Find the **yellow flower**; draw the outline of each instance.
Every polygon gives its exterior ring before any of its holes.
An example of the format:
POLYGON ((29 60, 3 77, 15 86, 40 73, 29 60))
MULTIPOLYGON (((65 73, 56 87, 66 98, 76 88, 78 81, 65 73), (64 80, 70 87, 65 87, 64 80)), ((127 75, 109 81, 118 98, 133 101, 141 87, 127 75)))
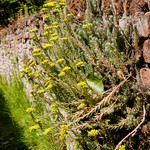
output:
POLYGON ((83 108, 87 105, 84 103, 80 104, 77 108, 78 110, 83 108))
POLYGON ((40 119, 36 119, 35 122, 37 123, 41 121, 40 119))
POLYGON ((47 135, 51 130, 51 128, 48 128, 44 133, 44 135, 47 135))
POLYGON ((29 107, 31 108, 27 108, 26 111, 28 113, 35 112, 37 110, 35 108, 29 107))
POLYGON ((62 142, 64 140, 68 132, 68 129, 66 125, 62 125, 61 128, 61 133, 59 138, 62 142))
POLYGON ((23 63, 22 68, 25 68, 26 66, 26 64, 24 64, 23 63))
POLYGON ((52 29, 52 26, 47 26, 49 27, 44 27, 44 30, 48 30, 52 29))
POLYGON ((73 14, 69 14, 66 16, 70 17, 74 15, 73 14))
POLYGON ((54 7, 56 3, 57 2, 49 2, 43 5, 45 7, 54 7))
POLYGON ((67 39, 67 37, 63 37, 62 39, 61 37, 61 40, 66 41, 67 39))
POLYGON ((35 65, 35 61, 33 61, 30 65, 30 67, 34 65, 35 65))
POLYGON ((62 20, 65 22, 67 22, 67 19, 62 20))
POLYGON ((45 60, 43 61, 39 64, 43 64, 41 65, 46 64, 48 63, 48 60, 45 60))
MULTIPOLYGON (((47 86, 52 82, 49 81, 48 80, 45 84, 45 86, 47 86)), ((45 81, 47 80, 45 79, 44 79, 45 81)))
POLYGON ((52 36, 57 36, 59 34, 55 33, 53 34, 50 35, 52 36))
POLYGON ((59 28, 58 24, 57 26, 53 26, 53 28, 59 28))
POLYGON ((47 8, 43 8, 40 10, 44 11, 47 11, 47 8))
POLYGON ((43 72, 42 71, 42 69, 40 69, 36 72, 39 73, 43 72))
POLYGON ((30 94, 34 93, 34 90, 32 90, 28 93, 30 94))
POLYGON ((36 89, 40 86, 37 84, 36 84, 34 85, 34 89, 36 89))
POLYGON ((29 128, 30 132, 31 132, 40 128, 40 126, 39 125, 35 125, 30 127, 29 128))
POLYGON ((57 35, 56 37, 50 38, 50 41, 56 41, 58 39, 57 35))
POLYGON ((51 12, 55 13, 59 13, 59 9, 55 9, 51 12))
POLYGON ((20 78, 23 78, 24 77, 24 73, 23 72, 20 76, 20 78))
POLYGON ((37 94, 40 94, 45 92, 44 88, 43 90, 41 90, 37 91, 37 94))
POLYGON ((65 75, 67 73, 64 72, 62 72, 57 75, 60 77, 61 77, 65 75))
POLYGON ((56 64, 49 62, 48 64, 50 68, 54 66, 56 64))
POLYGON ((59 111, 59 109, 55 107, 51 109, 51 112, 55 112, 58 113, 59 111))
POLYGON ((49 16, 45 16, 44 19, 46 19, 51 18, 49 16))
POLYGON ((97 136, 99 132, 97 132, 99 131, 94 129, 88 132, 88 136, 97 136))
POLYGON ((49 48, 53 46, 52 44, 46 44, 44 45, 43 46, 44 50, 45 49, 49 48))
POLYGON ((105 119, 104 123, 105 121, 105 125, 106 123, 108 125, 110 121, 110 119, 105 119))
POLYGON ((40 75, 39 74, 35 74, 35 78, 38 78, 40 75))
POLYGON ((79 62, 75 65, 78 67, 82 65, 83 63, 84 62, 79 62))
POLYGON ((58 22, 53 22, 52 25, 58 25, 58 22))
POLYGON ((77 84, 77 87, 82 87, 86 85, 86 83, 85 82, 81 82, 77 84))
POLYGON ((119 148, 119 150, 126 150, 125 146, 126 147, 125 145, 121 145, 119 148))
POLYGON ((32 63, 33 61, 34 60, 30 60, 28 63, 28 65, 32 63))
POLYGON ((29 39, 35 39, 36 38, 34 34, 33 36, 30 36, 29 39))
POLYGON ((39 31, 40 30, 36 28, 29 31, 31 33, 39 31))
POLYGON ((34 50, 33 49, 32 54, 39 52, 41 49, 39 48, 34 50))
POLYGON ((47 30, 46 32, 43 33, 43 36, 49 35, 48 34, 47 30))
POLYGON ((52 88, 52 84, 49 84, 46 88, 46 90, 48 90, 52 88))
POLYGON ((57 60, 57 63, 61 63, 65 60, 64 59, 61 59, 57 60))
POLYGON ((63 68, 63 71, 67 71, 71 69, 70 67, 67 67, 63 68))
POLYGON ((65 6, 65 3, 62 2, 58 4, 61 6, 65 6))
POLYGON ((89 24, 83 25, 83 29, 90 28, 92 25, 92 23, 87 23, 89 24))
POLYGON ((44 54, 40 52, 40 53, 33 54, 33 56, 39 56, 44 54))

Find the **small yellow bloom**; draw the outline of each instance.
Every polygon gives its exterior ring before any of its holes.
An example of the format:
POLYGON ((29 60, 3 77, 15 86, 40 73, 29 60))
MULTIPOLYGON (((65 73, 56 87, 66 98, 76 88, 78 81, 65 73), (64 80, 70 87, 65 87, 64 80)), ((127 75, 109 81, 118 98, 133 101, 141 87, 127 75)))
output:
POLYGON ((29 39, 35 39, 36 38, 34 34, 33 36, 30 36, 29 39))
POLYGON ((67 22, 67 19, 62 20, 65 22, 67 22))
POLYGON ((43 5, 45 7, 54 7, 56 3, 57 2, 49 2, 43 5))
POLYGON ((90 28, 92 25, 92 23, 87 23, 89 24, 83 25, 83 29, 90 28))
POLYGON ((48 90, 52 88, 52 84, 49 84, 46 88, 46 90, 48 90))
POLYGON ((37 84, 36 84, 34 85, 34 89, 36 89, 40 86, 37 84))
POLYGON ((34 60, 30 65, 30 67, 34 65, 35 65, 36 62, 34 60))
POLYGON ((40 119, 36 119, 35 122, 37 123, 41 121, 40 119))
POLYGON ((61 129, 61 133, 59 138, 62 142, 64 140, 68 132, 68 129, 66 125, 62 125, 61 129))
POLYGON ((125 146, 126 147, 125 145, 121 145, 119 148, 119 150, 126 150, 125 146))
POLYGON ((63 68, 63 71, 67 71, 71 69, 70 67, 67 67, 63 68))
POLYGON ((59 9, 55 9, 51 12, 55 13, 59 13, 59 9))
POLYGON ((33 49, 35 47, 31 46, 30 45, 29 49, 33 49))
POLYGON ((61 59, 57 60, 57 63, 61 63, 65 60, 64 59, 61 59))
POLYGON ((43 44, 43 49, 46 49, 52 47, 54 46, 51 44, 45 44, 44 46, 43 44))
POLYGON ((30 60, 28 63, 29 66, 33 61, 34 60, 30 60))
POLYGON ((39 125, 35 125, 30 127, 29 128, 30 132, 31 132, 40 128, 40 126, 39 125))
POLYGON ((78 67, 82 65, 83 63, 84 62, 79 62, 75 65, 78 67))
POLYGON ((39 64, 43 64, 41 65, 46 64, 48 63, 48 60, 45 60, 43 61, 39 64))
POLYGON ((22 68, 25 68, 26 66, 26 64, 24 64, 23 63, 22 68))
POLYGON ((32 55, 34 56, 40 56, 44 54, 40 52, 41 53, 36 53, 32 55))
POLYGON ((44 27, 44 31, 45 29, 46 31, 52 29, 52 26, 47 26, 49 27, 44 27))
POLYGON ((44 135, 47 135, 51 130, 51 128, 48 128, 44 133, 44 135))
POLYGON ((34 92, 34 90, 32 90, 28 93, 31 94, 35 93, 34 92))
POLYGON ((64 72, 62 72, 57 75, 60 77, 61 77, 65 75, 67 73, 64 72))
POLYGON ((58 4, 61 6, 65 6, 65 3, 62 2, 58 4))
POLYGON ((55 37, 50 38, 50 41, 55 41, 59 38, 57 36, 55 37))
POLYGON ((86 85, 86 83, 85 82, 81 82, 77 84, 77 87, 82 87, 86 85))
POLYGON ((50 68, 54 66, 56 64, 49 62, 48 64, 50 68))
POLYGON ((58 22, 53 22, 52 25, 58 25, 58 22))
POLYGON ((36 28, 29 31, 31 33, 39 31, 40 30, 36 28))
POLYGON ((99 131, 94 129, 88 132, 88 136, 97 136, 99 132, 97 132, 99 131))
POLYGON ((55 33, 53 34, 50 35, 52 36, 57 36, 59 34, 55 33))
POLYGON ((59 28, 58 24, 57 26, 53 26, 53 28, 59 28))
POLYGON ((74 15, 73 14, 69 14, 66 16, 70 17, 74 15))
POLYGON ((40 94, 45 92, 44 88, 43 90, 41 90, 37 91, 37 94, 40 94))
POLYGON ((64 38, 61 38, 61 40, 65 41, 69 38, 66 37, 62 37, 64 38))
POLYGON ((36 72, 39 73, 43 72, 42 71, 42 69, 40 69, 36 72))
POLYGON ((23 78, 24 77, 24 73, 23 72, 20 76, 20 78, 23 78))
POLYGON ((47 8, 43 8, 40 10, 44 11, 47 11, 47 8))
POLYGON ((43 33, 43 36, 47 36, 48 34, 47 30, 46 32, 43 33))
POLYGON ((27 108, 26 111, 28 113, 35 112, 37 110, 35 108, 29 107, 31 108, 27 108))
POLYGON ((40 75, 39 74, 35 74, 35 78, 38 78, 40 75))
POLYGON ((45 16, 44 19, 46 19, 50 18, 50 16, 45 16))
POLYGON ((79 110, 85 107, 86 105, 87 104, 83 103, 81 104, 76 108, 79 110))
POLYGON ((59 111, 59 109, 55 107, 51 109, 51 112, 55 112, 58 113, 59 111))
POLYGON ((39 52, 41 49, 39 48, 34 50, 33 49, 32 54, 39 52))

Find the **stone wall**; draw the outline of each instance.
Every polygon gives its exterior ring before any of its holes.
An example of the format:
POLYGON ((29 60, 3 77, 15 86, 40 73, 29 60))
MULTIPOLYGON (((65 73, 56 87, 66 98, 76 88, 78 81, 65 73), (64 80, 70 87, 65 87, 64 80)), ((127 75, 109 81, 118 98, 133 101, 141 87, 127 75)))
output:
MULTIPOLYGON (((12 22, 9 26, 8 24, 8 28, 2 29, 0 32, 0 74, 5 74, 9 73, 13 65, 13 62, 18 62, 16 66, 19 70, 21 68, 22 64, 26 62, 30 59, 32 58, 31 52, 29 49, 30 46, 34 46, 34 45, 33 41, 28 38, 32 35, 29 31, 34 28, 39 28, 38 36, 41 36, 42 34, 42 29, 46 26, 43 14, 41 12, 40 14, 31 16, 26 18, 19 19, 18 22, 12 22)), ((44 43, 45 41, 45 39, 41 38, 41 42, 44 43)))

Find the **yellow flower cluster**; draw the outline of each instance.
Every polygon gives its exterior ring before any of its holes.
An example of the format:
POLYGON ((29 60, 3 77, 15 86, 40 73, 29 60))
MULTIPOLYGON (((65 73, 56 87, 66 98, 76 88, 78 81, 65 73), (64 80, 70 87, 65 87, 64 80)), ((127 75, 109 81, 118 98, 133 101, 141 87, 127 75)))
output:
POLYGON ((40 69, 36 72, 39 73, 43 72, 42 71, 42 69, 40 69))
POLYGON ((63 71, 67 71, 71 69, 71 68, 67 66, 68 67, 63 68, 63 71))
POLYGON ((24 64, 23 63, 22 68, 25 68, 26 66, 26 64, 24 64))
POLYGON ((53 22, 52 25, 58 25, 58 22, 53 22))
POLYGON ((45 7, 54 7, 56 3, 57 2, 49 2, 43 5, 45 7))
POLYGON ((73 16, 73 14, 67 14, 67 17, 69 17, 73 16))
POLYGON ((53 28, 59 28, 58 24, 57 26, 53 26, 53 28))
POLYGON ((75 65, 78 67, 82 65, 83 63, 84 62, 79 62, 75 65))
POLYGON ((66 73, 65 72, 61 72, 57 75, 60 77, 64 76, 66 73))
POLYGON ((41 90, 37 91, 37 94, 40 94, 45 92, 44 88, 43 90, 41 90))
POLYGON ((55 33, 53 34, 50 35, 52 36, 57 36, 59 34, 55 33))
POLYGON ((68 132, 68 129, 66 125, 62 125, 61 129, 61 133, 59 138, 62 142, 64 140, 68 132))
POLYGON ((38 123, 42 120, 39 119, 36 119, 35 122, 38 123))
POLYGON ((92 25, 92 23, 87 23, 89 24, 83 25, 83 29, 90 28, 92 25))
POLYGON ((44 54, 40 52, 40 53, 33 54, 33 56, 39 56, 44 54))
POLYGON ((47 135, 51 130, 51 128, 48 128, 44 133, 44 135, 47 135))
POLYGON ((66 41, 67 39, 67 37, 63 37, 62 39, 61 37, 61 40, 66 41))
POLYGON ((83 103, 81 104, 76 108, 79 110, 85 107, 86 105, 87 104, 83 103))
POLYGON ((39 48, 34 50, 33 49, 32 54, 39 52, 41 49, 39 48))
POLYGON ((36 84, 34 85, 34 89, 36 89, 40 86, 37 84, 36 84))
POLYGON ((30 67, 34 65, 35 65, 36 62, 34 60, 30 65, 30 67))
POLYGON ((33 36, 30 36, 29 39, 35 39, 36 38, 34 34, 33 36))
POLYGON ((45 60, 40 63, 42 65, 49 63, 48 62, 48 60, 45 60))
POLYGON ((50 41, 55 41, 59 38, 57 36, 55 37, 50 38, 50 41))
POLYGON ((35 47, 31 46, 30 45, 29 49, 33 49, 35 47))
POLYGON ((39 125, 35 125, 30 127, 29 128, 30 132, 31 132, 40 128, 40 126, 39 125))
POLYGON ((65 6, 65 3, 62 2, 58 4, 61 6, 65 6))
POLYGON ((48 34, 47 30, 46 32, 43 33, 43 36, 47 36, 48 34))
POLYGON ((81 82, 77 84, 77 87, 83 87, 87 84, 85 82, 81 82))
POLYGON ((28 93, 30 94, 34 93, 34 90, 32 90, 28 93))
POLYGON ((44 19, 46 19, 51 18, 49 16, 45 16, 44 19))
POLYGON ((119 148, 119 150, 126 150, 125 146, 126 147, 125 145, 121 145, 119 148))
POLYGON ((99 131, 94 129, 88 132, 88 136, 97 136, 99 132, 97 132, 99 131))
POLYGON ((44 27, 45 32, 46 31, 52 29, 52 26, 47 26, 49 27, 44 27))
POLYGON ((23 70, 20 71, 26 73, 31 73, 32 72, 31 68, 27 68, 23 70))
POLYGON ((64 59, 61 59, 57 60, 57 63, 61 63, 65 60, 64 59))
POLYGON ((44 50, 45 49, 49 48, 53 46, 52 44, 46 44, 44 45, 43 46, 44 50))
POLYGON ((49 62, 48 64, 50 68, 54 66, 56 64, 49 62))
POLYGON ((29 31, 31 33, 39 31, 40 30, 36 28, 29 31))
MULTIPOLYGON (((55 13, 59 13, 59 9, 54 9, 52 12, 55 13)), ((56 7, 58 8, 58 6, 56 7)), ((60 7, 60 6, 59 5, 59 7, 60 7)))
POLYGON ((49 84, 46 88, 46 90, 48 90, 52 88, 52 84, 49 84))
POLYGON ((27 108, 26 111, 28 113, 35 112, 37 110, 35 108, 29 107, 31 108, 27 108))

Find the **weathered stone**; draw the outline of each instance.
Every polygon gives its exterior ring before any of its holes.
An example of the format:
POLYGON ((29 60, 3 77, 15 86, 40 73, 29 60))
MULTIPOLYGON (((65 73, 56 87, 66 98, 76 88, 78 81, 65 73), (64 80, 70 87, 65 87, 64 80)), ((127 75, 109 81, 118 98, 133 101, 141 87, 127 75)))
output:
POLYGON ((150 69, 146 68, 142 68, 141 70, 140 68, 140 75, 141 85, 141 89, 145 92, 149 91, 150 89, 150 69))
POLYGON ((143 50, 142 48, 143 52, 143 55, 145 63, 150 63, 150 39, 147 40, 146 39, 143 45, 143 50))

